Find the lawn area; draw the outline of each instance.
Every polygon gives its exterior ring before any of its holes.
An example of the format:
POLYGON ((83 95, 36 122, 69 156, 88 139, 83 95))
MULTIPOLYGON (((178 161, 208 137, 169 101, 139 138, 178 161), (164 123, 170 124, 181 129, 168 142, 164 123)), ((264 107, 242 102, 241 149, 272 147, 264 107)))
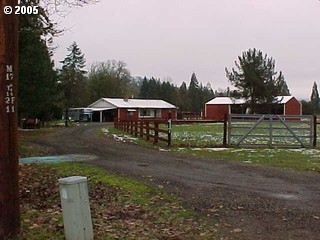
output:
MULTIPOLYGON (((21 206, 22 240, 64 239, 62 212, 60 202, 58 179, 72 175, 84 176, 88 177, 89 198, 95 239, 196 239, 212 239, 219 230, 220 225, 188 208, 178 199, 162 190, 162 186, 152 186, 130 179, 115 175, 99 168, 82 163, 68 162, 46 164, 21 164, 19 170, 20 200, 21 206)), ((39 129, 31 132, 23 132, 19 134, 20 143, 19 147, 20 155, 29 156, 41 156, 46 154, 39 145, 36 149, 27 139, 40 137, 54 130, 39 129)))
POLYGON ((63 162, 56 164, 32 164, 20 166, 20 189, 22 228, 23 239, 64 239, 62 214, 60 204, 58 178, 74 175, 79 175, 88 177, 90 205, 95 239, 210 239, 217 231, 217 225, 201 217, 192 211, 185 208, 179 200, 157 188, 148 186, 139 182, 111 174, 101 169, 80 163, 63 162))
POLYGON ((172 140, 173 146, 186 146, 201 147, 217 145, 222 145, 223 141, 223 123, 212 123, 208 124, 202 124, 180 125, 172 125, 172 140))
MULTIPOLYGON (((122 141, 129 141, 151 147, 157 147, 163 151, 170 151, 178 154, 198 156, 221 159, 240 161, 249 164, 257 164, 265 166, 286 168, 291 169, 305 171, 313 171, 320 172, 320 150, 317 148, 236 148, 238 147, 227 148, 216 145, 222 145, 223 133, 223 123, 211 123, 207 124, 174 125, 172 125, 172 147, 168 148, 165 144, 160 143, 157 145, 153 145, 152 143, 148 143, 144 140, 139 138, 133 138, 128 134, 113 128, 106 130, 105 128, 105 134, 116 136, 121 138, 122 141)), ((166 127, 164 124, 162 128, 166 127)))

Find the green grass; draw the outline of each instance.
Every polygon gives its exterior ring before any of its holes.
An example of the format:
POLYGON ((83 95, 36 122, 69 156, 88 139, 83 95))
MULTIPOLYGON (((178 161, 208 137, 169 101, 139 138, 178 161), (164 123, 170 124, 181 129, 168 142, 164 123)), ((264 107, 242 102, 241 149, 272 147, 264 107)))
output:
MULTIPOLYGON (((223 140, 223 134, 220 128, 223 128, 223 124, 219 123, 215 124, 204 124, 182 125, 172 125, 172 147, 191 146, 195 147, 197 146, 201 147, 208 146, 221 145, 223 140)), ((138 137, 134 138, 129 134, 131 133, 124 132, 113 127, 108 129, 110 135, 114 134, 125 139, 126 141, 130 141, 147 147, 158 146, 162 147, 166 147, 168 143, 160 142, 156 145, 153 144, 152 140, 148 142, 143 138, 138 137)), ((167 129, 166 125, 162 124, 158 126, 165 130, 167 129)), ((160 136, 167 138, 167 134, 159 133, 159 137, 160 136)), ((98 131, 98 134, 101 135, 103 131, 98 131)))
POLYGON ((63 162, 56 165, 52 165, 52 168, 56 169, 58 172, 63 174, 67 176, 70 175, 79 175, 86 176, 90 181, 90 183, 101 182, 110 186, 118 188, 126 192, 131 192, 131 200, 135 201, 139 203, 147 204, 148 202, 147 196, 154 193, 155 189, 149 188, 145 184, 132 180, 119 176, 108 173, 105 170, 88 165, 76 163, 68 162, 63 162))
POLYGON ((253 149, 243 148, 227 148, 215 149, 205 148, 201 149, 193 148, 189 149, 183 148, 176 148, 171 151, 181 154, 188 155, 200 156, 210 158, 229 160, 239 161, 248 164, 256 164, 264 166, 290 169, 302 171, 315 171, 320 173, 320 150, 316 149, 275 149, 267 149, 257 148, 253 149))
POLYGON ((197 146, 202 147, 200 146, 205 146, 222 145, 223 141, 223 123, 213 123, 211 124, 202 124, 180 125, 172 125, 172 140, 173 146, 193 146, 193 147, 197 146))
MULTIPOLYGON (((211 239, 217 230, 217 228, 214 223, 197 214, 193 211, 183 207, 183 203, 178 199, 156 187, 149 186, 137 181, 109 173, 102 169, 81 163, 63 162, 56 164, 36 164, 28 166, 27 172, 34 171, 39 171, 45 174, 48 179, 41 179, 42 174, 31 174, 33 182, 36 182, 35 189, 39 183, 53 179, 47 176, 54 173, 57 179, 63 177, 74 175, 86 176, 88 178, 89 190, 93 199, 90 200, 95 239, 168 239, 175 236, 181 239, 211 239), (106 190, 102 187, 107 186, 106 190)), ((63 239, 62 215, 58 207, 59 198, 56 184, 50 184, 55 190, 44 207, 35 209, 30 208, 30 204, 25 203, 22 207, 22 216, 23 239, 63 239)), ((26 203, 37 203, 45 199, 33 199, 39 196, 36 194, 26 203)), ((34 192, 31 186, 30 191, 34 192)))
MULTIPOLYGON (((86 176, 88 180, 89 198, 95 239, 203 239, 212 239, 218 230, 219 226, 207 218, 185 207, 181 200, 163 191, 161 186, 152 186, 127 178, 110 173, 102 169, 82 163, 66 162, 52 164, 28 164, 20 166, 20 190, 22 234, 21 240, 32 239, 36 240, 49 239, 64 239, 63 221, 60 206, 60 200, 58 186, 58 179, 64 177, 75 175, 86 176)), ((20 142, 19 149, 20 155, 31 156, 42 156, 45 152, 40 145, 35 148, 30 139, 40 138, 49 131, 41 129, 33 132, 24 132, 19 135, 20 142)), ((152 176, 146 176, 147 181, 152 176)), ((104 134, 102 130, 97 134, 104 134)))
MULTIPOLYGON (((179 154, 219 159, 231 160, 243 162, 247 164, 256 164, 265 166, 292 169, 302 171, 313 171, 320 172, 320 151, 318 148, 314 149, 310 148, 296 148, 292 149, 286 148, 235 148, 211 148, 222 144, 223 132, 223 123, 214 123, 211 124, 172 125, 172 143, 173 147, 167 148, 165 144, 156 145, 156 147, 179 154)), ((155 147, 152 143, 148 143, 143 139, 138 138, 132 142, 149 147, 155 147)), ((124 134, 123 132, 110 127, 109 132, 123 137, 130 136, 128 133, 124 134)), ((258 129, 256 134, 265 134, 265 130, 258 129)), ((244 126, 251 126, 248 124, 244 124, 244 126)), ((164 128, 167 126, 163 125, 160 127, 164 128)), ((261 127, 265 127, 262 123, 261 127)))

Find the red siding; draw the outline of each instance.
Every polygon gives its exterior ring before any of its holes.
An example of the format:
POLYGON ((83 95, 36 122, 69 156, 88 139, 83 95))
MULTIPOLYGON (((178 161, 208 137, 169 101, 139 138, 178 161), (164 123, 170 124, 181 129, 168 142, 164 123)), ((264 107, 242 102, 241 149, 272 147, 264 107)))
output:
MULTIPOLYGON (((126 111, 129 109, 118 109, 118 119, 122 121, 135 121, 139 120, 139 109, 134 109, 137 111, 130 111, 132 112, 126 111)), ((176 109, 161 109, 161 117, 158 119, 166 121, 168 119, 168 115, 170 111, 171 113, 171 117, 172 119, 176 119, 177 113, 176 109)), ((145 119, 149 119, 147 118, 142 118, 145 119)))
POLYGON ((210 119, 220 121, 224 120, 224 115, 229 113, 229 105, 215 104, 207 104, 206 107, 206 119, 210 119))
MULTIPOLYGON (((220 121, 224 119, 224 115, 229 113, 229 105, 225 104, 226 105, 220 104, 206 104, 206 119, 209 119, 216 120, 220 121)), ((302 113, 301 103, 295 98, 293 96, 293 98, 289 100, 285 105, 284 103, 284 112, 282 112, 286 115, 301 115, 302 113)))
POLYGON ((301 103, 295 98, 293 98, 289 100, 284 106, 284 114, 287 115, 300 115, 302 114, 301 109, 302 111, 301 107, 301 103))
POLYGON ((177 113, 176 109, 162 109, 161 112, 161 116, 162 120, 167 120, 169 115, 170 112, 171 114, 171 119, 176 119, 177 117, 177 113))

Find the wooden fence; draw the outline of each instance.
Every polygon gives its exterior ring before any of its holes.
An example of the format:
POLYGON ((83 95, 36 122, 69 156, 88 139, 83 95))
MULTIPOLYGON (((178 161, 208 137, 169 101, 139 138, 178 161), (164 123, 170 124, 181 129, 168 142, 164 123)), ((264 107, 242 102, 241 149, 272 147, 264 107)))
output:
POLYGON ((127 132, 136 137, 145 137, 147 141, 151 141, 152 138, 155 145, 156 144, 160 141, 165 142, 170 146, 171 146, 171 129, 164 130, 159 128, 159 124, 163 123, 164 122, 156 121, 121 121, 115 120, 114 123, 115 128, 127 132))

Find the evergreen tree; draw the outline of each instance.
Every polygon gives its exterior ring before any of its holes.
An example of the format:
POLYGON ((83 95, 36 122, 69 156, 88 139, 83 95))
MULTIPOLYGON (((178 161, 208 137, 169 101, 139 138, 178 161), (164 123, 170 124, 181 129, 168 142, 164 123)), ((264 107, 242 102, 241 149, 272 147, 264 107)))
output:
POLYGON ((311 102, 311 101, 302 100, 301 102, 302 106, 302 115, 310 115, 314 114, 314 110, 312 105, 311 102))
POLYGON ((163 81, 161 84, 161 94, 160 98, 163 100, 164 100, 173 104, 176 104, 177 100, 177 90, 175 86, 168 81, 163 81))
POLYGON ((277 83, 278 82, 284 83, 284 79, 282 73, 278 77, 275 71, 275 61, 267 56, 262 54, 262 52, 255 49, 250 49, 246 52, 242 52, 242 56, 238 56, 238 61, 240 62, 235 61, 236 68, 232 68, 230 72, 226 67, 226 75, 229 80, 238 90, 242 97, 246 99, 250 106, 252 111, 256 112, 260 110, 262 103, 268 106, 269 110, 272 110, 269 108, 275 101, 276 97, 279 93, 277 83))
POLYGON ((200 95, 204 96, 202 98, 202 104, 201 104, 204 109, 205 103, 214 98, 214 93, 212 89, 211 84, 208 82, 206 86, 202 88, 202 94, 200 95))
POLYGON ((142 85, 141 85, 139 97, 141 98, 156 99, 163 99, 162 92, 162 85, 159 79, 155 79, 153 76, 150 80, 145 77, 142 82, 142 85))
POLYGON ((276 80, 276 84, 277 94, 279 96, 291 96, 290 91, 287 84, 284 79, 284 76, 281 71, 280 71, 279 75, 276 80))
POLYGON ((181 111, 186 111, 190 110, 190 103, 188 95, 188 90, 187 85, 184 81, 179 88, 178 91, 178 96, 177 105, 181 111))
POLYGON ((190 84, 188 89, 188 93, 190 101, 190 110, 193 112, 200 112, 202 107, 201 104, 201 92, 198 80, 197 79, 196 75, 193 71, 193 73, 191 76, 190 84))
POLYGON ((52 36, 58 33, 54 25, 49 19, 44 9, 40 6, 36 0, 21 0, 21 6, 37 6, 39 10, 39 13, 30 15, 24 14, 19 17, 19 89, 18 93, 19 115, 20 118, 29 117, 36 117, 41 119, 42 121, 47 120, 57 114, 61 114, 58 103, 57 76, 51 56, 50 45, 50 40, 52 36))
POLYGON ((149 92, 150 92, 149 87, 148 80, 145 76, 142 81, 142 83, 140 89, 139 97, 142 98, 148 98, 149 92))
POLYGON ((312 100, 310 101, 313 112, 313 114, 319 114, 320 112, 320 99, 318 90, 316 82, 313 83, 313 84, 311 96, 310 99, 312 100))
POLYGON ((66 125, 67 127, 68 111, 69 108, 75 106, 82 106, 82 91, 84 88, 86 71, 84 70, 85 64, 85 60, 84 55, 81 51, 76 42, 73 42, 67 49, 69 52, 63 61, 60 61, 63 65, 59 75, 59 81, 61 88, 64 101, 64 105, 66 112, 66 125))

